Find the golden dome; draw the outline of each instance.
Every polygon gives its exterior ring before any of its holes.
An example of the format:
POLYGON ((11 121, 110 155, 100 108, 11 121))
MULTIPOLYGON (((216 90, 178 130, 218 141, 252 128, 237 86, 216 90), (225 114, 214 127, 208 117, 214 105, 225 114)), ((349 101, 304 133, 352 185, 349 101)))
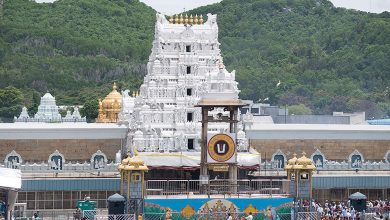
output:
POLYGON ((116 101, 119 105, 120 107, 122 100, 122 95, 117 91, 117 87, 115 81, 113 85, 113 90, 107 95, 103 101, 103 105, 106 107, 110 108, 116 101))
POLYGON ((122 95, 117 91, 117 87, 115 82, 113 85, 113 90, 106 96, 104 100, 100 101, 99 99, 99 112, 98 117, 96 122, 101 123, 113 123, 118 121, 118 115, 120 111, 122 104, 122 95))
POLYGON ((121 164, 123 165, 127 165, 129 162, 131 158, 129 155, 128 157, 122 160, 121 164))
POLYGON ((295 165, 297 160, 297 156, 296 158, 297 154, 295 152, 293 155, 294 157, 287 161, 289 162, 286 164, 291 165, 295 165))
POLYGON ((141 157, 137 156, 132 157, 128 156, 127 158, 123 159, 121 163, 118 167, 119 170, 138 170, 147 171, 148 169, 141 157))
POLYGON ((304 151, 302 154, 302 157, 301 157, 296 160, 296 164, 299 165, 303 165, 301 166, 305 167, 309 165, 313 165, 313 164, 312 160, 306 157, 306 153, 304 151))
POLYGON ((297 158, 295 153, 294 152, 294 157, 290 159, 285 167, 285 170, 315 170, 316 168, 312 160, 311 159, 306 157, 306 153, 304 152, 303 151, 302 156, 303 157, 297 158))

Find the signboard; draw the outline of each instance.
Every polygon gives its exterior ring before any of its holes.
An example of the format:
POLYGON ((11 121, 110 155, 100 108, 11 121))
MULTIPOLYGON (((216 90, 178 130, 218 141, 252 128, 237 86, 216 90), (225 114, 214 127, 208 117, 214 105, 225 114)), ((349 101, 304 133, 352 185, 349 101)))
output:
POLYGON ((199 177, 200 181, 200 185, 208 184, 209 180, 209 176, 207 175, 200 175, 200 179, 199 177))
POLYGON ((210 165, 209 168, 210 169, 214 171, 215 172, 227 172, 229 169, 229 165, 210 165))
POLYGON ((210 163, 236 163, 236 150, 235 135, 230 133, 228 134, 209 134, 208 136, 207 149, 207 162, 210 163))

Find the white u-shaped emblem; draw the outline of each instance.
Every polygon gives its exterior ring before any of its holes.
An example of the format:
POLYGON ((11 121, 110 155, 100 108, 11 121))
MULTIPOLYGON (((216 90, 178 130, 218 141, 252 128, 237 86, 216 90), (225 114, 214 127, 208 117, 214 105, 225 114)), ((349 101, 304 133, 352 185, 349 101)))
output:
POLYGON ((221 154, 225 153, 226 149, 226 144, 222 144, 222 148, 220 144, 217 144, 217 153, 221 154))

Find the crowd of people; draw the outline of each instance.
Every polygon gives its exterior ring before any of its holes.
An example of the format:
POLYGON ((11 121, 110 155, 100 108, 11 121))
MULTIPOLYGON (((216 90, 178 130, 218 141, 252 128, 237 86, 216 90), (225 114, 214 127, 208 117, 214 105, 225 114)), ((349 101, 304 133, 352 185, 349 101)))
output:
POLYGON ((351 206, 350 202, 336 202, 326 201, 322 204, 315 201, 313 201, 311 205, 317 212, 321 214, 323 220, 358 220, 363 219, 363 215, 365 216, 369 216, 373 219, 385 219, 390 220, 389 212, 390 214, 390 201, 384 200, 386 201, 380 200, 376 200, 374 201, 367 201, 366 206, 366 210, 362 212, 358 212, 353 206, 351 206))

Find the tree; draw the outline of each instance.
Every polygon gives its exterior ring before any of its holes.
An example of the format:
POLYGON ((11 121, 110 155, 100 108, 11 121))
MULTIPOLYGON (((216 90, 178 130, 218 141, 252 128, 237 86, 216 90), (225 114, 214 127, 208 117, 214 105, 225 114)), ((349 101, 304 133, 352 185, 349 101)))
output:
POLYGON ((312 110, 304 105, 305 104, 297 104, 299 105, 294 105, 288 106, 289 114, 294 115, 308 115, 312 114, 312 110))
POLYGON ((29 116, 30 115, 35 115, 37 113, 39 104, 40 104, 40 96, 38 92, 33 92, 32 100, 32 104, 28 109, 29 116))
POLYGON ((2 117, 4 122, 10 122, 12 121, 14 116, 18 116, 20 114, 22 107, 23 97, 22 92, 18 89, 12 86, 9 86, 3 89, 0 89, 0 117, 2 117))
POLYGON ((98 117, 98 113, 99 103, 97 99, 88 99, 84 104, 83 108, 80 109, 80 112, 83 117, 85 116, 86 117, 88 122, 90 122, 97 118, 98 117))

